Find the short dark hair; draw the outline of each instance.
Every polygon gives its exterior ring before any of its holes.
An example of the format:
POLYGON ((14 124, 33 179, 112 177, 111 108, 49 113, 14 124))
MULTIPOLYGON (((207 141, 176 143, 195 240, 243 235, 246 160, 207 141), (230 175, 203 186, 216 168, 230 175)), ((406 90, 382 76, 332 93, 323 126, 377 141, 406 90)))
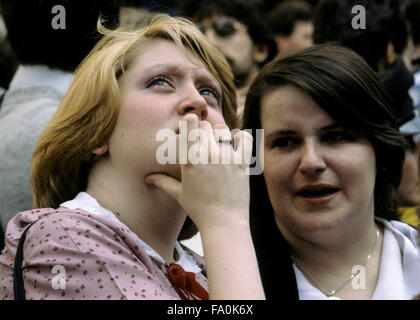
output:
POLYGON ((318 44, 328 42, 338 42, 352 49, 361 55, 376 72, 377 72, 379 60, 385 56, 388 42, 392 42, 397 53, 401 54, 407 45, 409 32, 408 26, 402 14, 399 0, 325 0, 320 2, 314 13, 314 42, 318 44), (352 11, 354 5, 361 5, 365 8, 366 16, 366 29, 352 29, 352 21, 355 15, 352 11))
POLYGON ((23 0, 0 0, 2 13, 8 33, 10 43, 18 59, 21 64, 41 64, 49 67, 72 72, 90 51, 99 39, 99 35, 96 30, 97 21, 100 15, 104 16, 108 22, 107 26, 111 27, 118 24, 119 5, 117 0, 33 0, 29 1, 23 0), (65 16, 66 28, 55 30, 52 26, 52 21, 56 14, 52 13, 52 8, 57 5, 62 5, 65 9, 65 16))
POLYGON ((277 52, 275 43, 268 27, 265 22, 265 12, 264 3, 259 0, 249 0, 245 1, 241 0, 183 0, 180 5, 179 10, 179 14, 198 22, 215 14, 227 15, 233 17, 248 27, 248 33, 252 40, 256 44, 265 44, 268 46, 269 52, 267 59, 263 63, 270 61, 274 58, 277 52))
MULTIPOLYGON (((377 169, 374 195, 375 215, 389 220, 397 219, 396 200, 395 194, 400 182, 405 154, 403 144, 403 139, 391 110, 388 105, 386 94, 374 72, 359 55, 348 49, 340 46, 325 44, 305 49, 285 59, 273 62, 266 66, 255 79, 249 90, 245 105, 244 116, 244 128, 253 129, 255 149, 257 142, 254 129, 261 129, 260 106, 262 97, 272 90, 285 85, 292 85, 304 91, 323 109, 345 128, 363 133, 371 143, 375 152, 377 169)), ((250 209, 251 227, 266 292, 268 298, 279 297, 286 299, 297 299, 297 289, 287 244, 276 226, 273 210, 269 198, 263 175, 250 176, 251 202, 250 209), (276 252, 283 250, 279 258, 269 250, 272 241, 278 241, 279 248, 276 252), (292 291, 282 292, 278 286, 280 283, 292 291)))
POLYGON ((300 21, 308 22, 312 21, 312 13, 310 5, 306 2, 298 0, 300 1, 289 1, 279 4, 268 16, 268 24, 273 34, 277 35, 280 34, 288 36, 293 32, 296 23, 300 21))

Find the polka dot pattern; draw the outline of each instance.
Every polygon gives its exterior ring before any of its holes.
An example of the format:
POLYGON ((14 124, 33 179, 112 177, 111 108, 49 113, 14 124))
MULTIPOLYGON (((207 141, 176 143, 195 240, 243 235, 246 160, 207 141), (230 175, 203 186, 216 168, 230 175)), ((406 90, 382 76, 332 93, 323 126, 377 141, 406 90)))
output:
MULTIPOLYGON (((165 264, 149 256, 142 245, 138 243, 137 237, 123 224, 103 216, 94 215, 82 210, 73 210, 65 208, 57 209, 42 209, 23 212, 19 214, 9 222, 6 232, 6 246, 0 257, 0 300, 13 299, 13 267, 16 250, 20 236, 31 222, 42 218, 29 229, 24 247, 23 272, 27 300, 62 299, 70 300, 89 299, 113 300, 140 299, 154 299, 177 300, 181 298, 168 280, 165 264)), ((203 259, 185 247, 186 252, 191 255, 200 267, 204 270, 203 259)), ((197 273, 196 278, 205 289, 209 286, 203 273, 197 273)))

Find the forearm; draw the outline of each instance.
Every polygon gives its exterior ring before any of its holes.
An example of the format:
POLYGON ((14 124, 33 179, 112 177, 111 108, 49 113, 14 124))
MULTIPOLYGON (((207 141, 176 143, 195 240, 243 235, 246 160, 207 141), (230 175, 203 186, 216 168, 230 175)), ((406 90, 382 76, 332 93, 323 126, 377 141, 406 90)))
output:
POLYGON ((213 227, 212 229, 202 230, 201 233, 209 285, 210 299, 219 300, 260 300, 265 298, 260 276, 255 252, 248 223, 243 223, 242 225, 213 227))

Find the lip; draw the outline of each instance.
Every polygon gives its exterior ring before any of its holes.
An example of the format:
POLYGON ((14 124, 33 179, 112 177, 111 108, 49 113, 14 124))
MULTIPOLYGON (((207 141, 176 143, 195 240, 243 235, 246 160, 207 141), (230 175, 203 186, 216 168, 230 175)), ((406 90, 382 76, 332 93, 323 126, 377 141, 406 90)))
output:
POLYGON ((307 184, 298 189, 296 192, 297 193, 301 192, 305 190, 309 190, 326 189, 339 189, 338 187, 330 184, 317 183, 319 184, 307 184))
POLYGON ((323 205, 328 203, 335 198, 339 191, 332 194, 326 195, 328 196, 319 197, 315 197, 311 198, 305 197, 298 195, 299 199, 301 199, 306 203, 310 205, 323 205))
POLYGON ((296 195, 299 199, 303 200, 306 204, 311 205, 323 205, 328 203, 335 198, 337 194, 341 191, 341 189, 333 185, 327 184, 307 184, 297 190, 296 195), (318 197, 306 197, 300 194, 299 193, 306 190, 317 190, 319 189, 338 189, 335 192, 324 196, 318 197))

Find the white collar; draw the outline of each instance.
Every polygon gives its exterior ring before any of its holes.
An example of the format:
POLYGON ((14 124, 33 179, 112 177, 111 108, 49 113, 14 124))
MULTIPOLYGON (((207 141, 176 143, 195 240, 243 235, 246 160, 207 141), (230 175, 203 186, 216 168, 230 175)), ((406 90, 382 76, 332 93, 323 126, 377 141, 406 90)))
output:
MULTIPOLYGON (((384 225, 384 238, 380 269, 376 288, 371 300, 397 300, 401 299, 406 300, 412 299, 415 295, 420 293, 420 257, 418 251, 418 247, 416 243, 417 231, 406 224, 396 221, 389 222, 385 219, 375 218, 375 220, 384 225)), ((308 281, 300 270, 293 264, 296 277, 300 299, 305 300, 317 300, 338 299, 334 297, 328 298, 308 281)))
POLYGON ((15 89, 19 89, 31 87, 51 87, 55 89, 64 95, 74 77, 72 73, 56 69, 51 69, 44 65, 20 65, 17 70, 10 84, 9 89, 11 90, 15 89))
MULTIPOLYGON (((65 207, 69 209, 81 209, 90 213, 99 215, 104 216, 117 222, 122 223, 111 211, 101 206, 95 198, 85 192, 80 192, 73 200, 67 201, 61 204, 60 207, 65 207)), ((201 268, 197 264, 190 254, 186 253, 178 241, 175 243, 175 249, 178 254, 179 258, 176 263, 183 267, 185 271, 199 273, 197 272, 201 272, 201 268)), ((153 249, 149 245, 139 238, 136 234, 132 232, 136 239, 145 249, 148 255, 165 264, 165 260, 153 249)))
POLYGON ((388 221, 384 219, 377 218, 376 220, 381 220, 385 227, 384 240, 381 262, 381 268, 378 279, 378 284, 372 299, 394 299, 392 300, 403 299, 408 300, 413 298, 415 295, 420 294, 420 249, 417 244, 417 239, 418 233, 414 228, 404 223, 397 221, 388 221))

